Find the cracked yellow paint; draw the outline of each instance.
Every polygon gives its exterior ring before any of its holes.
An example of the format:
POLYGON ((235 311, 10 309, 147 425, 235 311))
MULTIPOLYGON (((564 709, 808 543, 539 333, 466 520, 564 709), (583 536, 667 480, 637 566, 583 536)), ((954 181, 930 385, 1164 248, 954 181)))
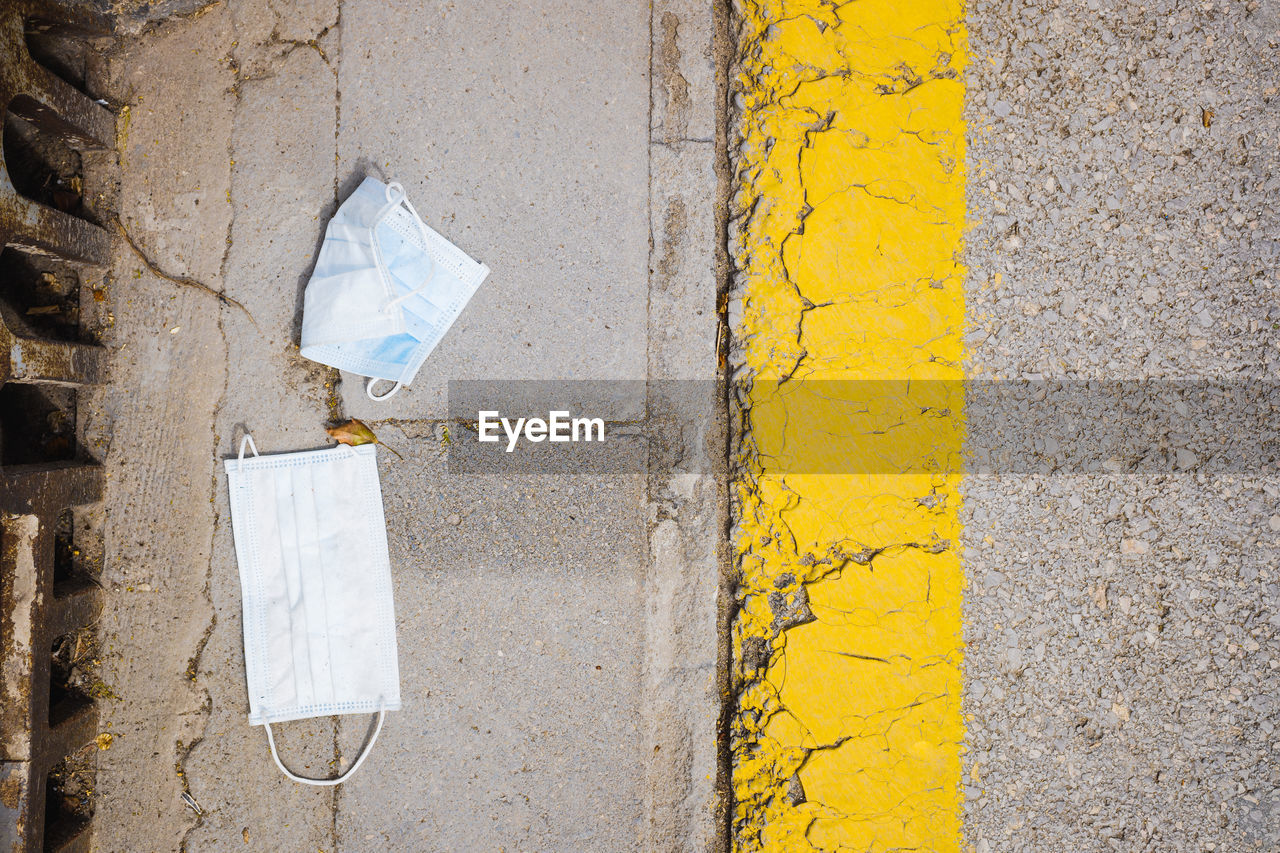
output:
POLYGON ((889 850, 954 851, 960 848, 962 572, 958 550, 963 403, 962 379, 964 174, 963 75, 966 45, 961 1, 741 0, 738 47, 740 111, 734 250, 743 318, 733 333, 744 386, 735 498, 736 543, 742 576, 734 638, 737 709, 733 724, 734 846, 738 851, 889 850))

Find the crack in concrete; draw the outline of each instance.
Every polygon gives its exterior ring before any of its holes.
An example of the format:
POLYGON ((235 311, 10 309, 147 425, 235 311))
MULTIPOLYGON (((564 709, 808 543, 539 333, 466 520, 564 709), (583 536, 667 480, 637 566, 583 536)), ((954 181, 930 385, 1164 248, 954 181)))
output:
MULTIPOLYGON (((203 653, 217 625, 217 612, 213 597, 214 565, 218 536, 224 528, 215 502, 213 506, 213 521, 208 561, 202 593, 211 615, 202 639, 189 663, 187 674, 192 683, 196 682, 203 653)), ((223 251, 219 261, 218 275, 225 289, 227 267, 231 249, 235 212, 231 194, 232 179, 231 172, 234 161, 234 126, 241 99, 237 82, 231 89, 235 99, 231 117, 232 131, 227 134, 226 204, 228 212, 225 231, 223 251)), ((215 455, 222 439, 217 430, 227 401, 230 382, 230 362, 224 355, 230 350, 224 316, 220 311, 217 318, 217 331, 223 350, 222 380, 218 398, 213 407, 211 423, 213 427, 212 451, 215 455)), ((205 740, 202 733, 186 745, 177 741, 178 758, 177 769, 185 792, 191 793, 185 767, 192 754, 205 740)), ((204 823, 203 814, 197 814, 180 839, 179 850, 186 853, 191 837, 204 823)), ((205 691, 205 701, 202 706, 205 727, 212 715, 213 703, 211 694, 205 691)), ((217 292, 224 304, 234 303, 257 325, 248 309, 225 293, 217 292)), ((216 464, 211 472, 210 495, 216 495, 219 487, 219 472, 216 464)))
MULTIPOLYGON (((186 764, 191 754, 204 740, 203 729, 212 712, 213 700, 208 691, 200 688, 204 695, 204 700, 194 713, 202 717, 201 732, 188 742, 178 738, 175 742, 174 768, 180 782, 182 794, 193 797, 189 780, 186 773, 186 764)), ((200 661, 218 623, 215 611, 203 634, 194 653, 189 660, 185 675, 192 685, 196 685, 200 661)), ((185 831, 179 841, 179 849, 186 853, 189 836, 203 824, 204 811, 193 810, 195 815, 194 820, 185 831)), ((202 593, 208 601, 212 610, 212 566, 210 566, 202 593)))
MULTIPOLYGON (((312 40, 315 48, 334 76, 333 180, 333 204, 335 211, 340 203, 340 179, 341 83, 340 68, 342 57, 342 22, 343 0, 337 0, 334 20, 312 40), (319 40, 331 32, 335 33, 337 42, 336 55, 332 62, 319 45, 319 40)), ((341 382, 341 372, 335 368, 326 367, 324 373, 325 403, 331 423, 336 424, 344 420, 342 407, 341 382)), ((330 839, 334 853, 340 849, 340 838, 339 825, 341 786, 332 786, 330 801, 330 839)), ((340 724, 335 723, 333 731, 333 758, 336 767, 341 765, 340 724)))
MULTIPOLYGON (((234 82, 226 90, 233 98, 225 158, 227 191, 225 201, 228 211, 218 274, 225 287, 234 244, 233 237, 237 219, 232 193, 237 133, 243 111, 243 85, 273 76, 269 71, 259 74, 247 73, 233 52, 240 41, 236 37, 222 59, 232 73, 234 82)), ((202 592, 213 614, 202 639, 188 665, 187 676, 193 683, 198 675, 204 650, 217 627, 217 615, 213 599, 213 571, 218 537, 225 535, 226 525, 215 506, 213 529, 214 541, 210 542, 209 562, 202 592)), ((308 40, 280 40, 273 29, 273 44, 288 46, 269 59, 269 64, 281 63, 298 48, 313 48, 336 77, 336 72, 328 56, 318 43, 338 22, 321 28, 316 38, 308 40)), ((213 408, 213 452, 221 445, 222 437, 216 430, 229 399, 231 361, 224 357, 220 394, 213 408)), ((184 767, 193 753, 205 741, 202 734, 186 742, 178 741, 176 768, 185 791, 190 792, 184 767)), ((225 293, 198 282, 177 280, 181 284, 189 284, 217 296, 222 303, 239 308, 257 326, 251 313, 239 302, 225 293)), ((182 835, 180 849, 187 850, 195 832, 204 823, 203 815, 198 814, 182 835)), ((336 845, 336 792, 330 790, 329 803, 331 815, 329 833, 336 845)), ((217 331, 225 353, 229 344, 224 314, 218 313, 217 331)), ((206 690, 205 699, 200 709, 206 726, 212 713, 212 698, 206 690)), ((211 494, 216 495, 220 486, 219 469, 215 466, 210 485, 211 494)), ((127 241, 144 262, 148 262, 141 250, 124 234, 127 241)), ((152 271, 171 281, 176 279, 149 265, 152 271)), ((338 730, 336 724, 333 728, 336 757, 338 730)), ((231 25, 234 33, 241 34, 234 18, 231 25)))
POLYGON ((158 278, 178 285, 195 289, 214 297, 223 304, 243 311, 250 321, 257 325, 247 308, 238 301, 223 292, 193 278, 170 274, 157 265, 150 258, 131 236, 117 217, 111 221, 117 233, 134 254, 147 268, 150 273, 158 278))

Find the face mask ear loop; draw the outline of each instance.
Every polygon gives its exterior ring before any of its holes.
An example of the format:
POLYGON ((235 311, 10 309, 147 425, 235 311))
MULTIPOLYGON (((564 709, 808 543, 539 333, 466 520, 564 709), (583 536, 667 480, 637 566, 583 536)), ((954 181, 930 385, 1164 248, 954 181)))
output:
POLYGON ((381 222, 389 212, 401 203, 408 204, 405 192, 402 185, 396 182, 391 182, 385 187, 384 192, 385 205, 380 209, 374 218, 374 226, 370 228, 371 236, 377 224, 381 222))
POLYGON ((376 219, 379 220, 391 209, 402 202, 406 200, 406 194, 401 184, 393 181, 387 184, 384 190, 384 198, 387 206, 381 211, 376 219))
POLYGON ((366 394, 368 398, 376 402, 388 399, 396 394, 403 386, 403 382, 397 381, 388 392, 379 395, 375 395, 372 388, 375 383, 382 380, 376 379, 370 379, 366 385, 366 394))
POLYGON ((271 755, 276 765, 284 775, 295 782, 315 786, 334 786, 342 783, 352 776, 360 767, 366 758, 377 739, 382 727, 386 711, 379 707, 377 724, 371 737, 350 768, 338 777, 327 779, 317 779, 299 776, 288 770, 279 758, 269 722, 265 724, 271 755))
POLYGON ((256 444, 253 440, 250 434, 246 433, 242 440, 239 450, 238 463, 238 467, 242 469, 246 445, 252 449, 254 457, 260 456, 256 444))
MULTIPOLYGON (((384 194, 387 204, 379 214, 375 221, 381 221, 389 211, 402 203, 413 216, 415 224, 423 240, 424 247, 429 246, 430 242, 425 226, 413 205, 409 202, 402 186, 398 183, 394 182, 387 185, 384 194)), ((396 307, 406 300, 426 290, 430 285, 435 277, 437 265, 434 258, 427 251, 427 257, 431 264, 430 270, 425 280, 419 286, 408 292, 392 299, 383 306, 384 313, 389 313, 396 307)))
POLYGON ((417 287, 410 291, 392 299, 385 304, 383 308, 384 313, 389 313, 400 304, 410 298, 426 290, 430 285, 434 279, 436 271, 436 264, 433 258, 428 255, 431 265, 426 279, 417 287))

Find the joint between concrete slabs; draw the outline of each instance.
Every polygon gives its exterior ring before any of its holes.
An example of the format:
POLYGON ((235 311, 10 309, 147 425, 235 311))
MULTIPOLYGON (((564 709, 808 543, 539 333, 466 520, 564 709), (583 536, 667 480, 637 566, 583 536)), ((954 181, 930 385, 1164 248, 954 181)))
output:
MULTIPOLYGON (((645 850, 728 850, 727 755, 721 749, 721 699, 728 647, 721 617, 726 555, 718 543, 727 524, 725 397, 710 390, 706 429, 712 438, 697 451, 706 454, 711 478, 652 471, 647 489, 650 505, 665 507, 664 519, 649 521, 649 578, 647 584, 646 702, 648 712, 645 850)), ((719 324, 719 294, 728 286, 721 244, 723 214, 729 191, 728 165, 717 153, 712 135, 723 136, 728 56, 726 6, 677 1, 651 4, 649 183, 649 232, 648 377, 660 379, 722 379, 715 363, 719 324), (707 138, 687 139, 689 126, 705 130, 707 138)))

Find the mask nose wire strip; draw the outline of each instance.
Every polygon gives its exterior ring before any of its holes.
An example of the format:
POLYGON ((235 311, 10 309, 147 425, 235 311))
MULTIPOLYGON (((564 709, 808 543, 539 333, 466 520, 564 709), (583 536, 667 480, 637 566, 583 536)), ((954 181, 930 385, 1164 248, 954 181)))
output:
POLYGON ((295 774, 285 767, 278 755, 270 723, 264 723, 272 757, 276 765, 284 775, 295 782, 315 786, 335 786, 347 780, 358 770, 366 758, 377 739, 382 727, 386 711, 379 708, 377 724, 372 735, 350 768, 337 777, 326 779, 318 779, 303 777, 295 774))

